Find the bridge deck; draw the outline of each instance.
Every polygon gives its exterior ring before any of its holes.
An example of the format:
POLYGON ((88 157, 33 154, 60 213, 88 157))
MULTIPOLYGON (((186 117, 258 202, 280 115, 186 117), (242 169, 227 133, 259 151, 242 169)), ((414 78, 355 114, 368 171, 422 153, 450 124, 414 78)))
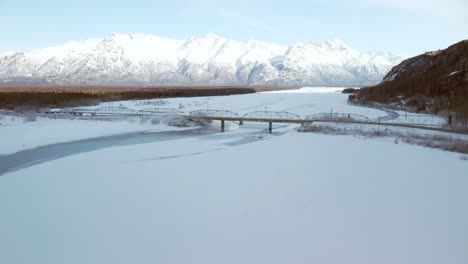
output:
POLYGON ((411 128, 428 130, 461 134, 468 135, 468 131, 456 130, 445 128, 439 127, 441 126, 416 124, 386 122, 368 121, 344 120, 337 120, 329 119, 331 120, 317 119, 300 119, 296 120, 284 119, 253 118, 237 117, 202 117, 184 116, 185 118, 190 119, 215 120, 220 120, 238 122, 238 121, 249 122, 256 122, 287 123, 296 124, 319 123, 331 123, 350 124, 373 125, 391 126, 396 127, 411 128))
POLYGON ((261 118, 231 117, 225 117, 205 116, 184 116, 185 118, 190 119, 214 120, 234 121, 255 122, 263 122, 284 123, 294 123, 299 124, 308 123, 312 122, 310 120, 300 119, 296 120, 290 119, 279 119, 261 118))

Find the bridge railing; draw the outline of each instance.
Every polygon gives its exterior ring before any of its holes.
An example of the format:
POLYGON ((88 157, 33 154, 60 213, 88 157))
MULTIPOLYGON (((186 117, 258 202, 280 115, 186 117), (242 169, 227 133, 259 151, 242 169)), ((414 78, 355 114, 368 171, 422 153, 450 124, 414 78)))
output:
POLYGON ((288 112, 276 111, 256 111, 248 113, 247 113, 242 117, 245 118, 259 119, 272 120, 299 120, 303 119, 298 115, 293 113, 288 112))
POLYGON ((93 110, 94 114, 105 115, 138 115, 138 111, 131 109, 127 107, 121 106, 117 107, 109 106, 103 106, 105 107, 100 107, 96 109, 93 110))
POLYGON ((306 120, 317 121, 326 121, 345 122, 371 122, 373 121, 366 116, 357 114, 349 113, 318 113, 316 114, 310 115, 305 118, 306 120))
MULTIPOLYGON (((427 115, 422 114, 418 115, 401 115, 399 116, 395 119, 383 121, 381 123, 396 124, 414 125, 417 126, 438 127, 442 127, 446 126, 448 122, 446 118, 431 115, 427 115)), ((378 118, 374 121, 378 122, 378 118)))
POLYGON ((94 109, 80 108, 65 108, 67 109, 60 110, 58 111, 73 112, 88 112, 90 113, 95 111, 94 109))

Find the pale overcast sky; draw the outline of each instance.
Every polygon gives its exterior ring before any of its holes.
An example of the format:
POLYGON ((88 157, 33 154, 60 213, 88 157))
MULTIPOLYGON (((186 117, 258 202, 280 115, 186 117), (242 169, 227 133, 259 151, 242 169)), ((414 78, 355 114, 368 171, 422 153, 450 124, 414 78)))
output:
POLYGON ((141 32, 172 38, 185 39, 193 35, 199 36, 212 32, 225 37, 241 41, 253 39, 286 45, 290 45, 305 40, 315 40, 319 41, 340 39, 352 47, 362 51, 375 49, 395 52, 408 57, 429 50, 443 48, 468 37, 468 0, 414 0, 358 0, 354 1, 338 0, 312 0, 308 1, 290 0, 259 0, 227 0, 223 1, 207 0, 176 0, 160 1, 138 0, 127 1, 111 0, 69 0, 0 0, 0 52, 11 51, 26 51, 36 48, 58 45, 71 40, 83 40, 89 38, 102 38, 114 32, 124 33, 141 32))

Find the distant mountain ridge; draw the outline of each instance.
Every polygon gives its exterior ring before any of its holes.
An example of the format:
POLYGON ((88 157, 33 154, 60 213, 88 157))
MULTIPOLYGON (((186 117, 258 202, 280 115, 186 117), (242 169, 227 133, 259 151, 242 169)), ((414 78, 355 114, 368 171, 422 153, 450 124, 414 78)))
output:
POLYGON ((192 37, 186 40, 177 40, 140 33, 120 34, 114 33, 103 39, 91 39, 80 42, 70 42, 60 46, 40 49, 25 53, 14 53, 0 54, 0 84, 15 84, 19 83, 38 84, 79 84, 104 85, 109 84, 134 85, 325 85, 329 86, 370 85, 378 83, 389 70, 404 58, 388 52, 359 52, 350 48, 340 41, 313 42, 306 41, 287 47, 275 44, 269 44, 254 40, 242 42, 227 39, 211 33, 202 37, 192 37))

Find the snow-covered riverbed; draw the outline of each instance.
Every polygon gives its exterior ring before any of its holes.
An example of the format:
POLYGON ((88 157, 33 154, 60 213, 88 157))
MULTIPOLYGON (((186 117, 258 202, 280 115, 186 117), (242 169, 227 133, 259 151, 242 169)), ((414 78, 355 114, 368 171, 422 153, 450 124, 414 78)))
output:
MULTIPOLYGON (((387 115, 383 111, 347 105, 347 95, 338 93, 339 88, 304 88, 298 91, 275 93, 264 93, 213 97, 179 98, 155 100, 148 100, 130 101, 106 103, 88 108, 96 108, 104 106, 124 106, 138 110, 148 108, 172 108, 187 112, 199 109, 224 109, 234 111, 240 114, 255 111, 286 111, 304 116, 322 112, 350 112, 358 114, 363 114, 371 118, 387 115)), ((155 124, 148 122, 142 122, 138 119, 133 119, 110 122, 87 120, 67 120, 40 118, 34 121, 26 121, 28 119, 0 116, 0 134, 2 138, 0 142, 0 154, 7 154, 44 145, 115 134, 149 130, 162 131, 176 129, 173 127, 169 127, 163 123, 155 124)))
MULTIPOLYGON (((277 127, 272 135, 266 134, 264 124, 248 124, 237 130, 141 144, 110 147, 53 160, 0 176, 0 263, 465 263, 468 259, 468 176, 468 162, 460 159, 458 154, 393 142, 389 139, 372 139, 296 132, 293 125, 277 127)), ((373 118, 387 114, 381 111, 346 105, 346 95, 334 93, 270 93, 223 97, 167 99, 165 105, 186 110, 211 107, 245 112, 256 110, 285 110, 302 115, 332 111, 361 113, 373 118)), ((2 138, 0 147, 9 146, 9 153, 22 149, 20 135, 37 133, 29 144, 34 146, 80 138, 80 130, 88 137, 94 135, 90 126, 80 126, 90 121, 69 120, 74 124, 75 135, 42 141, 45 137, 42 133, 64 133, 72 128, 57 127, 52 131, 40 126, 21 132, 22 124, 13 122, 7 127, 0 127, 2 138), (4 131, 9 131, 13 143, 3 142, 4 131)), ((98 135, 123 132, 118 128, 102 128, 98 135)), ((130 108, 147 107, 140 102, 121 102, 130 108)), ((156 128, 141 126, 137 121, 134 131, 156 128)), ((170 129, 158 124, 157 129, 170 129)))

